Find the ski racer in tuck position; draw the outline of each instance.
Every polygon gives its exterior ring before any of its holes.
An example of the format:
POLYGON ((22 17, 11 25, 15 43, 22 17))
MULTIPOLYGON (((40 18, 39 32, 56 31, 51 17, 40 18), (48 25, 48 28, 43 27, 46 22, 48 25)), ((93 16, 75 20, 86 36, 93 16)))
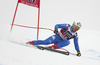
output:
POLYGON ((77 52, 77 56, 81 56, 81 55, 78 43, 78 36, 77 32, 80 28, 81 27, 81 23, 79 22, 73 22, 72 26, 69 24, 59 24, 55 25, 55 30, 54 31, 55 35, 51 36, 45 40, 36 40, 27 42, 27 44, 36 45, 42 45, 55 44, 51 46, 48 47, 51 48, 58 49, 69 45, 70 43, 70 41, 69 40, 73 38, 74 40, 74 45, 77 52), (60 31, 57 30, 60 28, 60 31))

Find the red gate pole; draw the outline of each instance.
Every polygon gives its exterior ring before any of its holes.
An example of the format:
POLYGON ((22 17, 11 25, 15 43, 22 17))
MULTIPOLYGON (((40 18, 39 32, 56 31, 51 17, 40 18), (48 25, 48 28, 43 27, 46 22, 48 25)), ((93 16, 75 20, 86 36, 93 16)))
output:
POLYGON ((40 2, 39 0, 39 4, 38 13, 38 20, 37 31, 37 39, 38 41, 39 33, 39 24, 40 12, 40 2))
POLYGON ((9 31, 12 31, 13 26, 16 14, 19 2, 18 0, 17 4, 14 15, 11 27, 11 30, 9 31))

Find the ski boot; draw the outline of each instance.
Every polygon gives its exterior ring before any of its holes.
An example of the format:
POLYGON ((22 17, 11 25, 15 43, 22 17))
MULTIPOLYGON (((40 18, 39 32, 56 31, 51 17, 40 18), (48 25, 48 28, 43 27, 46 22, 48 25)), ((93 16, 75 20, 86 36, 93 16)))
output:
POLYGON ((33 41, 28 41, 30 42, 26 42, 26 44, 34 45, 33 41))
POLYGON ((49 48, 58 49, 58 46, 56 45, 51 45, 53 46, 49 46, 49 48))

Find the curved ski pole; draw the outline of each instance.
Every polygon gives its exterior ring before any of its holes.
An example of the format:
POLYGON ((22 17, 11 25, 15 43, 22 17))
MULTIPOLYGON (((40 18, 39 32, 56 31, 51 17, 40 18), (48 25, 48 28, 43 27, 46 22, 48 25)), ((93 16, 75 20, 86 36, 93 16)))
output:
POLYGON ((76 56, 78 55, 70 52, 69 53, 69 54, 73 55, 77 55, 76 56))
POLYGON ((38 29, 43 29, 53 31, 52 29, 48 28, 41 28, 41 27, 38 29))
MULTIPOLYGON (((34 29, 37 29, 37 27, 24 26, 24 25, 13 24, 15 26, 25 27, 25 28, 34 28, 34 29)), ((53 31, 52 29, 49 28, 42 28, 42 27, 39 27, 39 29, 51 30, 50 31, 53 31)), ((12 25, 12 24, 11 24, 12 25)))
POLYGON ((72 53, 67 50, 63 48, 59 48, 66 51, 67 52, 69 52, 69 54, 77 56, 77 54, 72 53))

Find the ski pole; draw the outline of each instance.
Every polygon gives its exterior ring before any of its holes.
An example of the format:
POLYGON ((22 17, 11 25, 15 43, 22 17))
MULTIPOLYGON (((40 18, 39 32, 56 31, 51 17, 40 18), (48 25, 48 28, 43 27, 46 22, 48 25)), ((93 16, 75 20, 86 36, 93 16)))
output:
POLYGON ((74 55, 78 56, 77 55, 77 54, 72 53, 67 50, 63 48, 59 48, 66 51, 67 52, 69 52, 69 54, 74 55))
MULTIPOLYGON (((13 25, 15 25, 15 26, 25 27, 25 28, 34 28, 34 29, 37 29, 37 27, 24 26, 24 25, 13 24, 13 25)), ((51 30, 50 31, 53 31, 52 29, 49 28, 42 28, 42 27, 39 27, 39 29, 51 30)), ((12 25, 12 24, 11 24, 12 25)))

